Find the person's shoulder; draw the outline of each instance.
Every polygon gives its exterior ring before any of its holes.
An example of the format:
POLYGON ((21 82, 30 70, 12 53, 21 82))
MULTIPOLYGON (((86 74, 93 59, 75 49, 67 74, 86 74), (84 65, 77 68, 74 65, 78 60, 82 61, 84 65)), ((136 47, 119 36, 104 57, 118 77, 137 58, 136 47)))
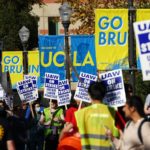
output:
POLYGON ((150 132, 150 121, 144 121, 143 126, 142 124, 143 127, 142 128, 146 130, 149 130, 149 134, 150 132))
POLYGON ((115 114, 116 110, 115 108, 105 104, 102 103, 98 105, 101 105, 99 107, 107 109, 111 112, 114 112, 115 114))
POLYGON ((51 108, 48 107, 44 108, 44 112, 50 111, 50 109, 51 108))
POLYGON ((105 106, 112 110, 116 111, 116 108, 112 107, 108 105, 105 106))
POLYGON ((61 112, 63 112, 64 111, 62 107, 58 107, 56 110, 56 111, 61 112))
POLYGON ((70 112, 74 112, 78 110, 78 109, 74 107, 71 107, 65 111, 69 113, 70 112))
POLYGON ((51 108, 47 107, 45 108, 43 109, 46 110, 50 109, 51 108))
POLYGON ((138 132, 140 136, 141 135, 143 136, 141 136, 145 145, 146 142, 147 143, 149 143, 149 149, 150 147, 150 143, 148 139, 150 138, 150 121, 146 121, 142 124, 141 129, 140 128, 138 132), (147 142, 147 140, 148 140, 148 141, 147 142))
POLYGON ((87 109, 88 111, 89 106, 87 107, 85 107, 76 111, 75 110, 75 114, 79 114, 84 113, 87 109))

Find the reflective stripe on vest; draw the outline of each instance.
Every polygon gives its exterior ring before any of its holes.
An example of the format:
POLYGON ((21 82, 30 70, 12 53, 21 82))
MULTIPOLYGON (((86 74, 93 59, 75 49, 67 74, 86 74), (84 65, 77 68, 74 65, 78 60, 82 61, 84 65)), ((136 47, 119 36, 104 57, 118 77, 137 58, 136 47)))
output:
POLYGON ((107 136, 106 135, 102 135, 90 134, 81 134, 81 138, 88 138, 101 139, 106 140, 107 138, 107 136))
POLYGON ((100 146, 99 148, 99 146, 91 145, 84 145, 86 146, 82 146, 82 150, 113 150, 112 147, 104 147, 100 146))
MULTIPOLYGON (((103 104, 94 104, 92 105, 82 109, 75 113, 75 115, 80 134, 81 134, 81 142, 83 147, 87 146, 87 147, 91 146, 92 148, 93 146, 96 148, 101 150, 101 146, 102 148, 103 149, 110 150, 111 146, 111 142, 106 136, 106 127, 107 127, 113 132, 111 133, 116 133, 114 132, 117 131, 117 133, 112 135, 117 135, 118 132, 116 129, 114 124, 114 120, 115 112, 113 108, 107 108, 109 107, 103 104)), ((95 150, 94 148, 92 149, 95 150)))
POLYGON ((88 145, 88 148, 90 146, 94 147, 92 146, 97 147, 100 149, 101 147, 104 148, 110 148, 111 147, 111 143, 106 135, 94 134, 81 134, 82 144, 83 147, 88 145))

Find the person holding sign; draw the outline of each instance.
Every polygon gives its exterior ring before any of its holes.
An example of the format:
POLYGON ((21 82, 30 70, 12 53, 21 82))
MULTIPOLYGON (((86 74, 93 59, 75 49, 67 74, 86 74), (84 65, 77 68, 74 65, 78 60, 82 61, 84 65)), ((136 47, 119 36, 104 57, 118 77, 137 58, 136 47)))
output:
POLYGON ((112 142, 106 137, 105 132, 106 128, 108 128, 112 131, 113 135, 117 137, 119 133, 117 128, 115 126, 115 119, 114 121, 115 115, 115 110, 106 105, 102 103, 102 101, 106 93, 106 89, 103 83, 101 82, 94 82, 92 83, 91 83, 88 89, 88 92, 92 102, 92 105, 82 109, 76 112, 75 115, 79 132, 81 136, 82 150, 99 149, 111 149, 112 147, 112 142))
POLYGON ((62 108, 58 108, 57 105, 57 100, 50 100, 49 107, 44 109, 44 111, 41 119, 40 119, 42 124, 45 126, 45 150, 50 150, 48 149, 56 150, 57 148, 59 135, 61 131, 62 127, 63 129, 64 119, 63 110, 62 108))

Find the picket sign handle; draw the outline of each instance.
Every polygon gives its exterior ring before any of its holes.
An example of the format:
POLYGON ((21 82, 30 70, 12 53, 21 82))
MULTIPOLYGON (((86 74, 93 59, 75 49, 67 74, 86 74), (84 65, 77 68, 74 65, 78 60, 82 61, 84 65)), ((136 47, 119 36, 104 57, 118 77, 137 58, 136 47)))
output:
POLYGON ((52 102, 52 99, 50 99, 50 107, 49 105, 50 109, 50 114, 52 114, 51 106, 52 102))
POLYGON ((66 111, 68 109, 66 104, 65 107, 66 111))
POLYGON ((80 110, 82 105, 82 101, 80 101, 78 108, 78 110, 80 110))
POLYGON ((32 104, 32 102, 29 103, 29 104, 32 116, 34 119, 34 114, 32 104))

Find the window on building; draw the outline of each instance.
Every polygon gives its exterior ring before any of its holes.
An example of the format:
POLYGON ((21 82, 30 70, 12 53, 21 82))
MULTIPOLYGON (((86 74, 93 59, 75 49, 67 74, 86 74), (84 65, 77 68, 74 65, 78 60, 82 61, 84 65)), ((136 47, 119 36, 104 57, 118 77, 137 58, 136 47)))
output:
POLYGON ((58 17, 49 17, 48 20, 48 25, 49 35, 57 35, 58 33, 58 17))

